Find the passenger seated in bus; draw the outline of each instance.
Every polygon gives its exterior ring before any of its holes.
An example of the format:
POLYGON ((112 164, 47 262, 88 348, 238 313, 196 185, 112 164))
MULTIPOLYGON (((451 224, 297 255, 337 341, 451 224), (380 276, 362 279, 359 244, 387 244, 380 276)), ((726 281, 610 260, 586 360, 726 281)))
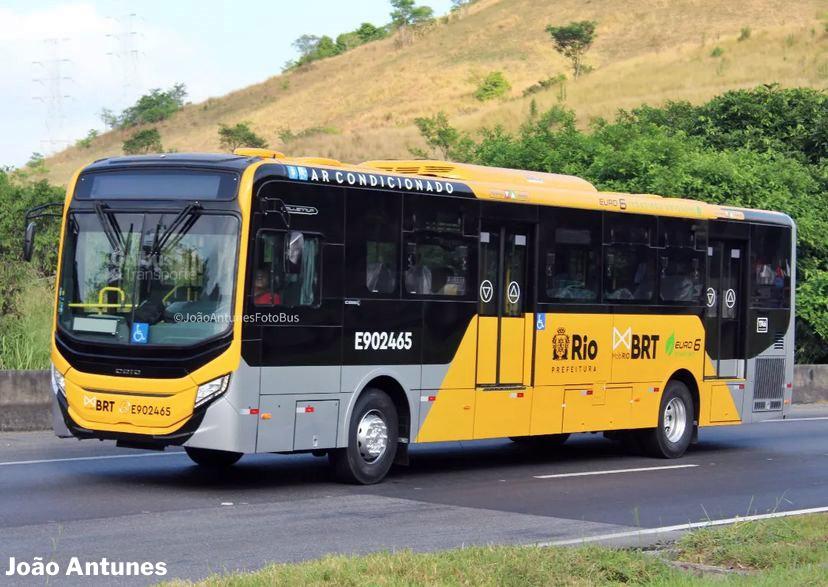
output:
POLYGON ((432 276, 431 271, 423 262, 422 255, 417 252, 414 264, 407 269, 405 276, 405 283, 408 292, 414 294, 432 294, 432 276))
MULTIPOLYGON (((271 281, 269 271, 264 269, 257 269, 255 275, 253 292, 254 304, 259 305, 276 305, 281 303, 281 296, 277 293, 270 291, 271 281)), ((278 284, 278 278, 273 281, 274 290, 278 284)))
POLYGON ((648 264, 644 262, 640 262, 637 269, 634 280, 636 287, 633 295, 633 299, 642 300, 647 300, 652 299, 654 288, 654 279, 652 273, 648 264))
POLYGON ((663 301, 693 301, 698 299, 699 291, 690 276, 690 269, 688 264, 671 261, 665 268, 664 272, 660 279, 660 296, 663 301))
POLYGON ((396 280, 393 269, 382 259, 376 263, 368 263, 366 270, 366 286, 369 291, 375 293, 392 293, 396 288, 396 280))

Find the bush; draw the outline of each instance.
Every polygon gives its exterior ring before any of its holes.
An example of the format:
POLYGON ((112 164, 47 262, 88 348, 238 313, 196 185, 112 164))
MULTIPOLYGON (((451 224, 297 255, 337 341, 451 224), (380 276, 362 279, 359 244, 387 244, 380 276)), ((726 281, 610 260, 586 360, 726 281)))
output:
POLYGON ((789 89, 765 86, 750 90, 730 91, 696 107, 683 101, 658 108, 643 106, 630 112, 621 112, 614 121, 595 123, 589 131, 578 130, 573 112, 558 107, 528 120, 516 134, 497 127, 482 129, 477 139, 458 140, 452 151, 455 159, 479 164, 577 175, 593 182, 600 190, 674 195, 720 204, 784 211, 794 218, 798 226, 797 360, 801 362, 828 362, 828 238, 828 228, 828 97, 825 92, 805 88, 789 89))
POLYGON ((751 29, 748 27, 742 27, 738 39, 739 43, 740 42, 744 41, 750 38, 751 34, 751 29))
POLYGON ((503 96, 511 90, 511 86, 501 71, 493 71, 480 81, 474 95, 475 98, 480 101, 485 101, 497 98, 503 96))
POLYGON ((22 261, 22 221, 26 209, 41 204, 63 200, 64 190, 43 180, 32 180, 28 170, 12 172, 0 169, 0 227, 0 369, 45 368, 48 364, 49 343, 48 338, 49 320, 51 316, 52 292, 51 277, 54 273, 57 260, 57 244, 59 236, 59 222, 44 220, 39 223, 32 263, 26 264, 22 261))
POLYGON ((718 46, 714 48, 710 54, 711 57, 716 58, 720 57, 724 54, 724 50, 720 47, 718 46))
POLYGON ((154 89, 139 98, 135 105, 125 109, 117 119, 117 126, 124 128, 143 124, 159 122, 168 118, 183 107, 183 99, 187 94, 185 85, 180 83, 175 85, 170 89, 166 91, 154 89))
POLYGON ((268 145, 264 138, 260 137, 251 130, 249 122, 240 122, 233 126, 229 126, 224 124, 220 124, 218 132, 220 140, 220 146, 230 151, 240 147, 259 148, 266 148, 268 145))
POLYGON ((76 141, 75 146, 79 148, 89 149, 91 146, 93 140, 98 137, 99 133, 96 129, 90 129, 85 137, 76 141))
POLYGON ((566 80, 566 74, 559 74, 559 75, 550 77, 530 86, 523 91, 523 96, 526 97, 530 95, 544 91, 563 84, 566 80))
POLYGON ((149 128, 137 132, 124 141, 122 147, 123 152, 128 155, 140 154, 144 154, 152 152, 162 152, 163 148, 159 131, 155 128, 149 128))

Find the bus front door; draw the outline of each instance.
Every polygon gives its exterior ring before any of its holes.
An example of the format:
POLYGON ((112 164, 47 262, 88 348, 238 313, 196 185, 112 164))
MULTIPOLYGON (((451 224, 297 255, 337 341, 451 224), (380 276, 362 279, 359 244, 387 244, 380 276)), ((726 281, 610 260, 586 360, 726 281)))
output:
POLYGON ((478 390, 475 405, 475 438, 519 435, 528 433, 531 400, 525 390, 525 367, 527 359, 526 311, 530 311, 529 290, 527 279, 530 249, 530 227, 523 225, 510 225, 483 222, 480 235, 479 278, 478 343, 476 380, 478 390))

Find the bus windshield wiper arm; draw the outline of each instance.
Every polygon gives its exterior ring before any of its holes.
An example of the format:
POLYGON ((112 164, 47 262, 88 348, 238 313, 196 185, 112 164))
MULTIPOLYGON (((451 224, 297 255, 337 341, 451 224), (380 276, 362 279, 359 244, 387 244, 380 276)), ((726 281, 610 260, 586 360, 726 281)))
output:
POLYGON ((124 250, 124 243, 120 227, 114 217, 113 213, 108 208, 105 203, 98 201, 95 205, 96 214, 103 229, 106 237, 113 251, 121 254, 124 250))
POLYGON ((192 202, 177 214, 169 226, 155 244, 153 253, 159 254, 176 245, 180 240, 189 230, 195 222, 199 214, 202 209, 202 205, 198 202, 192 202))

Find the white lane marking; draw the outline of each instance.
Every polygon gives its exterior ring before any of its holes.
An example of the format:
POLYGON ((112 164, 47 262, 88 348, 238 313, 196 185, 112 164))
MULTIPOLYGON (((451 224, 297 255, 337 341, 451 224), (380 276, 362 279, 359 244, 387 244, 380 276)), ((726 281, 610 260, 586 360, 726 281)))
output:
POLYGON ((585 537, 574 539, 569 539, 532 544, 539 547, 572 545, 616 539, 681 531, 725 525, 742 522, 828 512, 828 506, 804 509, 743 516, 692 523, 681 524, 652 528, 645 528, 622 532, 585 537))
POLYGON ((63 458, 5 462, 0 462, 0 466, 23 465, 41 464, 63 462, 84 461, 129 458, 151 457, 166 456, 173 456, 185 454, 183 451, 178 451, 174 452, 144 453, 135 454, 117 455, 109 455, 82 457, 63 458))
POLYGON ((556 474, 542 475, 534 476, 534 478, 539 479, 566 478, 571 477, 601 475, 640 472, 663 470, 689 468, 700 466, 696 464, 681 464, 679 465, 661 466, 623 469, 594 471, 556 474))
POLYGON ((800 417, 796 418, 776 419, 765 420, 760 423, 778 423, 782 422, 805 421, 828 420, 828 416, 821 417, 800 417))

